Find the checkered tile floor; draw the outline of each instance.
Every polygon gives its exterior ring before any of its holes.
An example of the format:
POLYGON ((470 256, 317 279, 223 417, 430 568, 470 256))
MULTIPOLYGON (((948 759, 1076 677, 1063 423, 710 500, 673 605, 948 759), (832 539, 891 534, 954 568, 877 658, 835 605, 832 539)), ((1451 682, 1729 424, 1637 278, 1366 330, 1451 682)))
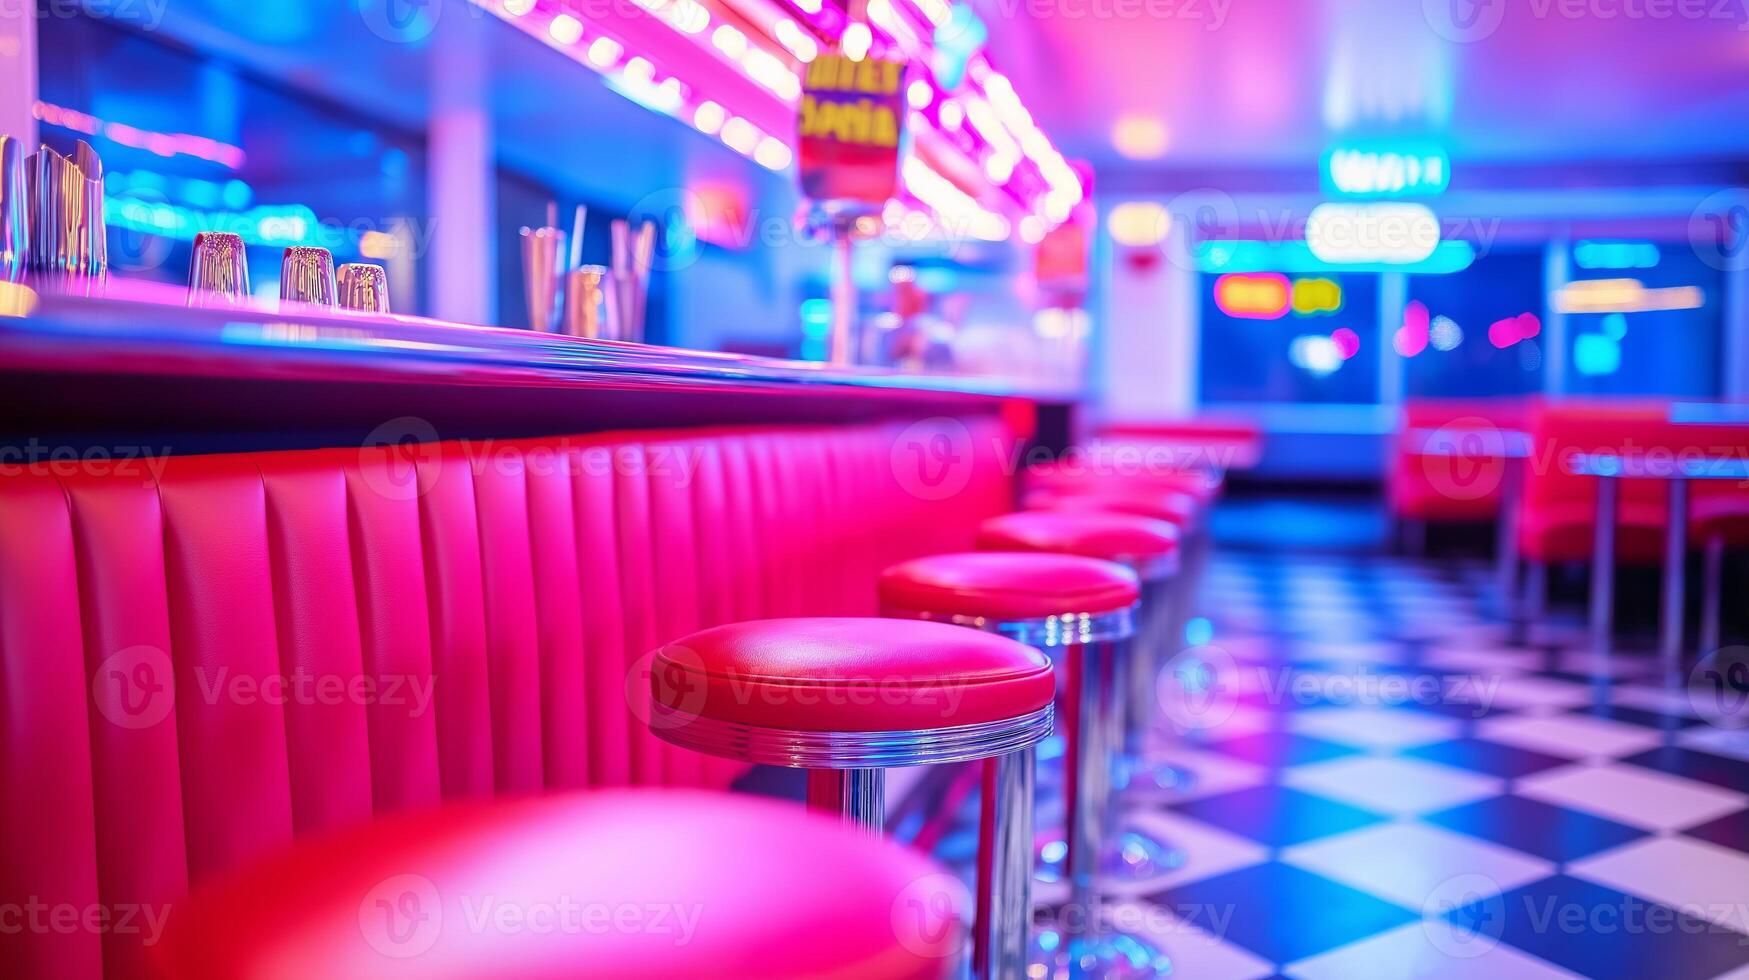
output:
MULTIPOLYGON (((1161 702, 1176 737, 1161 741, 1158 756, 1190 774, 1185 787, 1128 804, 1125 820, 1182 849, 1183 864, 1154 881, 1108 883, 1109 916, 1153 937, 1173 958, 1173 976, 1224 980, 1258 977, 1333 978, 1470 977, 1749 978, 1749 734, 1710 727, 1690 708, 1684 690, 1666 691, 1646 655, 1591 656, 1577 624, 1556 622, 1519 647, 1486 616, 1489 568, 1376 556, 1219 554, 1209 568, 1199 608, 1212 628, 1212 642, 1175 660, 1168 676, 1191 679, 1197 698, 1169 687, 1161 702)), ((945 858, 964 859, 963 837, 944 840, 945 858)))

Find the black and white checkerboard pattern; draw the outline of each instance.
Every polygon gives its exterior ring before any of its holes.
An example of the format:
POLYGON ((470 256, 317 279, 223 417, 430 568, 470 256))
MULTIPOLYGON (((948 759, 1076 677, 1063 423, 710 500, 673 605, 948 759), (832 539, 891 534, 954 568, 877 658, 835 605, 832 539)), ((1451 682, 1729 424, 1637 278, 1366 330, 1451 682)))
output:
POLYGON ((1488 570, 1484 565, 1286 553, 1218 555, 1208 572, 1201 603, 1211 642, 1170 665, 1212 681, 1197 699, 1163 699, 1176 736, 1161 742, 1159 754, 1191 775, 1186 786, 1127 803, 1126 820, 1183 850, 1182 866, 1149 881, 1106 882, 1107 916, 1153 938, 1172 955, 1172 975, 1207 980, 1440 977, 1749 978, 1749 735, 1706 724, 1681 689, 1666 689, 1651 658, 1629 652, 1593 657, 1576 623, 1544 624, 1520 646, 1487 615, 1488 570))

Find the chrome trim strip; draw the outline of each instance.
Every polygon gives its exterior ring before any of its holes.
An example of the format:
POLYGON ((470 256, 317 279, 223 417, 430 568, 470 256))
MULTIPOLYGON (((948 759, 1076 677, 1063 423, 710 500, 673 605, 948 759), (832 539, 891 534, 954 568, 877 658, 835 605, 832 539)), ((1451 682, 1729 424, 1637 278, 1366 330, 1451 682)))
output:
POLYGON ((845 769, 880 768, 968 761, 1005 754, 1036 744, 1050 734, 1055 720, 1051 704, 1029 714, 991 722, 933 729, 861 732, 817 732, 757 727, 688 715, 659 704, 654 706, 650 728, 655 735, 676 745, 709 754, 761 764, 808 769, 845 769))
POLYGON ((872 837, 884 836, 885 830, 885 770, 880 768, 857 768, 853 769, 810 769, 807 773, 806 803, 809 809, 838 818, 846 825, 872 837))
POLYGON ((974 922, 973 977, 977 980, 1007 980, 1026 976, 1033 907, 1031 893, 1034 870, 1034 807, 1036 776, 1036 750, 1031 747, 982 762, 977 891, 977 908, 987 911, 974 922))

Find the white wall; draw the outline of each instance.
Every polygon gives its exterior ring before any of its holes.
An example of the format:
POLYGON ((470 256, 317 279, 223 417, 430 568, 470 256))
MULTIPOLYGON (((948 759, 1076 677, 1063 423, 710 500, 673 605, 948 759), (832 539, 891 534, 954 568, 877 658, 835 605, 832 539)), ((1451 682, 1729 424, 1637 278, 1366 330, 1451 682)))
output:
POLYGON ((431 314, 437 318, 465 323, 495 324, 497 320, 496 287, 500 266, 512 275, 520 275, 520 255, 499 257, 490 245, 496 234, 496 171, 492 115, 487 103, 487 66, 478 33, 453 29, 439 31, 435 40, 443 55, 433 59, 430 83, 431 110, 428 128, 428 194, 432 236, 429 273, 431 314))
POLYGON ((1196 272, 1170 234, 1145 265, 1131 260, 1132 248, 1114 245, 1104 231, 1109 208, 1130 198, 1112 198, 1099 200, 1099 230, 1094 259, 1099 288, 1094 308, 1096 319, 1093 382, 1106 418, 1132 420, 1169 417, 1193 412, 1197 403, 1199 294, 1196 272))

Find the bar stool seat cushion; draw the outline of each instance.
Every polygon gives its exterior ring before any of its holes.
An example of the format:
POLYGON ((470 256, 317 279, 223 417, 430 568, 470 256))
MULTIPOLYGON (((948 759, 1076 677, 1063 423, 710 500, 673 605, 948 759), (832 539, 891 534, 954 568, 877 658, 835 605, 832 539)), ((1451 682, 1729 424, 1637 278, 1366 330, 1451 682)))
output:
POLYGON ((881 575, 879 586, 883 608, 944 616, 981 617, 999 622, 1041 619, 1066 614, 1097 614, 1126 609, 1139 600, 1139 583, 1133 571, 1120 564, 1072 555, 1008 552, 979 552, 931 556, 892 566, 881 575))
POLYGON ((1145 488, 1119 488, 1096 487, 1083 491, 1070 491, 1048 488, 1029 492, 1024 499, 1025 509, 1032 511, 1098 512, 1131 514, 1163 521, 1183 530, 1192 526, 1203 506, 1195 495, 1174 490, 1157 490, 1145 488))
POLYGON ((1047 489, 1062 492, 1129 492, 1168 491, 1189 494, 1204 506, 1218 498, 1224 481, 1217 473, 1189 470, 1150 470, 1142 466, 1130 468, 1119 464, 1103 466, 1091 461, 1070 460, 1035 464, 1027 469, 1025 482, 1029 490, 1047 489))
POLYGON ((1721 537, 1729 547, 1738 548, 1749 546, 1749 492, 1733 483, 1716 490, 1691 480, 1691 499, 1689 505, 1689 531, 1691 544, 1702 544, 1714 536, 1721 537))
POLYGON ((979 526, 978 547, 988 551, 1033 551, 1084 556, 1122 563, 1136 568, 1145 579, 1155 577, 1153 570, 1176 559, 1179 545, 1178 529, 1165 522, 1131 514, 1096 512, 1027 511, 987 519, 979 526))
POLYGON ((612 790, 421 809, 312 839, 213 880, 173 914, 158 956, 167 976, 180 980, 245 977, 380 978, 467 980, 491 978, 579 978, 858 977, 922 980, 950 976, 967 916, 963 897, 928 859, 908 847, 861 835, 786 803, 695 790, 612 790))
POLYGON ((1051 664, 1041 652, 1005 637, 940 622, 875 618, 795 618, 742 622, 701 631, 659 649, 650 668, 655 702, 672 713, 652 724, 677 725, 694 718, 765 728, 820 732, 883 732, 939 729, 1014 719, 1039 711, 1051 703, 1055 687, 1051 664))

